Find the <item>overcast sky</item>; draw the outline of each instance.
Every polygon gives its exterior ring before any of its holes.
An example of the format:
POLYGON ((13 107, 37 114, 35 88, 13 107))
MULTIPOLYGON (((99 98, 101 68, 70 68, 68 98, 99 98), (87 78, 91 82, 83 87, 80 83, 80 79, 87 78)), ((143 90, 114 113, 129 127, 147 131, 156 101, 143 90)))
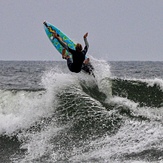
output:
POLYGON ((59 28, 65 33, 74 41, 84 44, 83 40, 83 36, 87 31, 89 34, 88 39, 90 46, 88 53, 98 59, 102 59, 110 61, 132 61, 130 60, 143 61, 147 60, 154 61, 163 61, 163 0, 0 0, 0 60, 62 60, 61 57, 48 39, 44 31, 42 22, 45 20, 59 28))

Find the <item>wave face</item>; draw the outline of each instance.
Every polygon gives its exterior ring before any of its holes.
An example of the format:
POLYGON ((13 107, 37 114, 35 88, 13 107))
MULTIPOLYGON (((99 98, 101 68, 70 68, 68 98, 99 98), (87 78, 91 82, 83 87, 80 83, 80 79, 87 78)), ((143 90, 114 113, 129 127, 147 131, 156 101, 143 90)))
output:
POLYGON ((92 63, 95 68, 95 74, 96 78, 83 73, 76 74, 68 72, 64 62, 0 62, 1 71, 0 98, 0 158, 1 162, 39 162, 72 162, 76 163, 87 162, 113 162, 117 163, 122 162, 126 163, 135 162, 163 162, 163 122, 162 118, 163 112, 163 85, 161 64, 154 62, 114 62, 108 63, 104 61, 98 60, 92 58, 92 63), (147 67, 151 68, 149 73, 145 73, 147 67))

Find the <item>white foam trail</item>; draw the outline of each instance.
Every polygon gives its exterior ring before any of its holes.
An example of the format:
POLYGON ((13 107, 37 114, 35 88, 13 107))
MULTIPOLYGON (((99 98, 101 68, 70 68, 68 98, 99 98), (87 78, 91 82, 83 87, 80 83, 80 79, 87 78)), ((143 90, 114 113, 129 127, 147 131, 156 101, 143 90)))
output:
MULTIPOLYGON (((60 128, 56 127, 55 123, 53 121, 50 125, 45 128, 43 128, 40 132, 30 133, 25 133, 19 134, 19 140, 23 140, 25 139, 28 141, 25 141, 21 147, 23 149, 27 149, 27 152, 25 156, 22 160, 19 160, 19 162, 33 162, 33 160, 39 159, 44 156, 47 155, 52 152, 54 147, 52 142, 54 137, 56 136, 58 132, 64 129, 64 127, 60 128)), ((54 157, 53 160, 55 159, 54 157)))
POLYGON ((52 69, 52 70, 45 72, 42 78, 42 84, 46 90, 50 91, 52 90, 54 92, 69 86, 73 84, 75 85, 79 83, 77 83, 77 78, 74 76, 73 75, 60 72, 56 72, 56 70, 52 69))
POLYGON ((43 116, 48 116, 52 110, 51 107, 51 103, 47 103, 46 98, 45 92, 36 92, 18 91, 20 92, 3 91, 1 89, 0 94, 1 98, 0 99, 0 134, 4 133, 8 135, 9 135, 18 130, 29 128, 31 125, 43 116))
POLYGON ((104 93, 107 97, 106 101, 109 101, 112 96, 112 86, 110 78, 111 77, 110 66, 105 60, 98 60, 92 57, 90 57, 91 61, 92 64, 95 69, 94 74, 95 72, 95 77, 100 91, 104 93))
POLYGON ((99 157, 99 155, 103 158, 107 159, 111 158, 115 158, 115 159, 124 155, 129 154, 127 155, 134 153, 139 153, 145 149, 151 149, 151 145, 154 148, 158 148, 162 149, 163 145, 158 143, 162 142, 161 141, 163 132, 163 128, 160 124, 156 122, 150 123, 146 122, 142 122, 126 121, 124 126, 120 128, 120 129, 116 135, 112 136, 113 137, 108 136, 103 140, 99 141, 99 140, 93 145, 98 146, 104 144, 103 148, 99 150, 95 151, 92 152, 92 157, 99 157))
MULTIPOLYGON (((147 121, 140 121, 129 119, 125 119, 124 124, 120 127, 118 132, 116 134, 112 135, 108 135, 96 140, 91 142, 86 147, 82 146, 84 147, 77 149, 74 148, 74 155, 70 160, 70 161, 75 162, 84 162, 84 161, 88 162, 94 160, 99 160, 99 162, 111 162, 120 163, 122 158, 124 162, 128 163, 143 162, 147 163, 149 161, 140 161, 135 159, 135 157, 133 162, 132 156, 133 154, 138 155, 145 150, 158 149, 163 150, 162 137, 163 132, 162 119, 162 108, 156 109, 157 108, 138 107, 138 103, 131 101, 126 98, 117 97, 113 97, 110 102, 112 103, 119 104, 118 106, 122 106, 124 108, 125 106, 130 109, 132 115, 137 116, 143 116, 150 119, 150 123, 147 119, 147 121), (129 161, 127 156, 125 161, 124 158, 125 155, 131 156, 131 161, 130 159, 129 161), (91 150, 86 152, 82 152, 86 150, 84 149, 93 149, 91 150)), ((160 157, 158 162, 162 163, 163 157, 160 157)), ((134 156, 138 158, 140 157, 138 156, 134 156)), ((154 161, 152 162, 156 162, 158 161, 154 161)))

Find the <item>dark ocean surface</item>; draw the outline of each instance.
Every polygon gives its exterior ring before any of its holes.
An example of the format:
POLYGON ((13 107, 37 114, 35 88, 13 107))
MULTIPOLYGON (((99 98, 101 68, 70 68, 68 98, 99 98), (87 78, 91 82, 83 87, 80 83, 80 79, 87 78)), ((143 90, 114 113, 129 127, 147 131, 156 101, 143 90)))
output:
POLYGON ((163 163, 163 62, 108 62, 91 58, 95 69, 96 79, 82 72, 77 74, 69 72, 65 62, 13 61, 0 61, 0 162, 5 163, 100 163, 163 163))

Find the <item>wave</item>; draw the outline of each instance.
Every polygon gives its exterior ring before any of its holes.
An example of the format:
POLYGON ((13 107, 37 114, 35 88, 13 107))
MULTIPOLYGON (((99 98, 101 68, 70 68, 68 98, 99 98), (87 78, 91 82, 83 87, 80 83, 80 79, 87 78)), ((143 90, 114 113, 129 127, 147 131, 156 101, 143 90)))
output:
POLYGON ((163 152, 162 139, 163 130, 162 111, 162 100, 160 97, 162 93, 161 81, 155 80, 151 85, 151 80, 147 81, 128 79, 112 78, 109 65, 104 61, 99 61, 93 60, 95 65, 99 64, 95 73, 96 79, 85 74, 76 75, 59 72, 59 73, 54 70, 44 72, 41 85, 44 89, 32 90, 21 89, 13 90, 0 90, 0 141, 6 154, 2 161, 6 162, 81 162, 126 162, 130 160, 157 161, 163 159, 160 153, 163 152), (100 73, 101 69, 106 71, 100 73))
POLYGON ((144 80, 140 79, 131 80, 119 79, 113 79, 112 85, 112 89, 113 95, 123 97, 125 97, 133 101, 138 103, 140 107, 141 106, 158 107, 162 107, 163 105, 163 84, 163 80, 159 79, 148 79, 144 80))

